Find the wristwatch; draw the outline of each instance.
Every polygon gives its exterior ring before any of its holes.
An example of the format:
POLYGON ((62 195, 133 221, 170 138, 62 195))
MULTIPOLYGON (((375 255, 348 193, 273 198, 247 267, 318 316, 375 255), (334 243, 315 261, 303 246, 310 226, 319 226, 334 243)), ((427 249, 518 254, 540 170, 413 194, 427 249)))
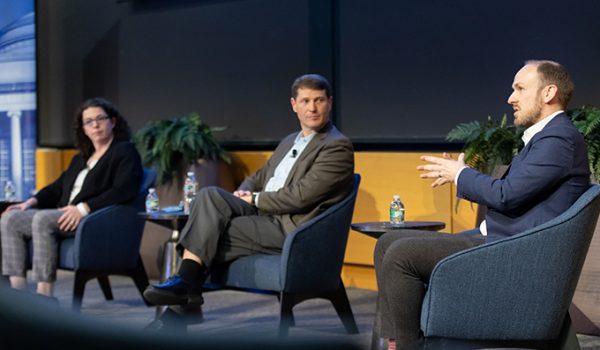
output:
POLYGON ((259 193, 260 192, 252 192, 251 199, 252 204, 255 206, 257 205, 256 200, 259 193))

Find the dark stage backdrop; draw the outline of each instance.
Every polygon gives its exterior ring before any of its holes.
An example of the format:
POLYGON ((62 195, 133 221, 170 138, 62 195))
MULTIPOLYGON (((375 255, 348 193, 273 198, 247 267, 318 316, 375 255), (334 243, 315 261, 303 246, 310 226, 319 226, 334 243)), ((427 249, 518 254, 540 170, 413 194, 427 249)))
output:
POLYGON ((348 136, 368 140, 399 140, 418 143, 428 139, 441 140, 457 123, 484 119, 489 115, 498 119, 505 113, 512 117, 512 109, 506 102, 510 93, 514 75, 526 59, 548 58, 556 60, 567 66, 577 86, 572 105, 587 103, 600 104, 600 65, 596 63, 600 58, 600 1, 530 1, 512 0, 496 2, 470 0, 448 1, 382 1, 340 0, 339 12, 338 95, 341 99, 341 125, 348 136))
POLYGON ((588 0, 566 3, 560 0, 484 2, 475 0, 441 1, 293 0, 117 0, 38 0, 39 62, 39 144, 43 146, 71 146, 70 123, 73 110, 87 97, 101 95, 113 100, 129 119, 135 131, 146 122, 197 111, 210 125, 229 127, 218 137, 232 145, 271 145, 299 127, 289 105, 289 86, 295 77, 310 72, 322 73, 334 83, 334 122, 356 142, 373 146, 443 144, 446 133, 457 123, 501 116, 512 111, 506 103, 513 77, 526 58, 550 58, 562 62, 571 71, 576 84, 573 106, 588 103, 600 105, 600 20, 600 1, 588 0))

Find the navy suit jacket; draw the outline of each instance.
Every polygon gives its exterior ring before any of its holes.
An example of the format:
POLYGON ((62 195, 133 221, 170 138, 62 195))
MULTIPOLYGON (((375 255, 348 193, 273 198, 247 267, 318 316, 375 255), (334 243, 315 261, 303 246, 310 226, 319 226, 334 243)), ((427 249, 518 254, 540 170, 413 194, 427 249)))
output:
POLYGON ((485 218, 487 227, 487 242, 492 241, 519 233, 548 221, 560 214, 570 207, 583 192, 589 187, 590 173, 586 147, 583 137, 565 114, 561 113, 555 117, 539 132, 531 140, 513 160, 505 174, 499 179, 481 173, 470 168, 463 169, 458 179, 457 193, 459 197, 487 206, 488 210, 485 218))

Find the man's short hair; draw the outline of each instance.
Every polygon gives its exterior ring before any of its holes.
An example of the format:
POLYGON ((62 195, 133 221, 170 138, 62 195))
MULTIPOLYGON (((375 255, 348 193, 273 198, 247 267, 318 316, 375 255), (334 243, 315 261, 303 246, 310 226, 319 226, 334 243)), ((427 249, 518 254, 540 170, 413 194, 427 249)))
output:
POLYGON ((552 84, 557 86, 557 99, 564 109, 566 108, 570 100, 574 90, 574 85, 567 70, 560 64, 556 62, 547 60, 531 60, 526 61, 526 65, 532 64, 537 66, 537 71, 541 80, 541 88, 552 84))
POLYGON ((314 90, 325 90, 326 95, 328 98, 331 97, 331 87, 327 79, 321 75, 315 74, 307 74, 297 78, 292 85, 291 89, 292 97, 296 98, 298 93, 298 89, 303 88, 314 90))

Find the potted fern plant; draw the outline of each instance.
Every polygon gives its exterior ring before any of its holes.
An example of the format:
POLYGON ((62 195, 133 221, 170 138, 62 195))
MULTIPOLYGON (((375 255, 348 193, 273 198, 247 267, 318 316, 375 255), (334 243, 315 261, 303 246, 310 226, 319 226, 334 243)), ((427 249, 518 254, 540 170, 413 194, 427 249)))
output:
MULTIPOLYGON (((167 120, 151 121, 146 124, 134 134, 134 141, 142 158, 144 166, 154 168, 157 172, 157 191, 161 207, 179 205, 183 195, 183 184, 185 176, 188 171, 194 171, 199 187, 211 185, 219 186, 231 191, 234 187, 232 172, 229 166, 230 158, 226 152, 217 141, 215 134, 225 128, 219 127, 211 127, 202 121, 197 113, 189 114, 172 118, 167 120)), ((148 274, 152 278, 160 278, 159 256, 161 256, 164 244, 171 236, 171 230, 156 224, 149 223, 145 227, 141 245, 140 253, 148 274)))
POLYGON ((151 121, 135 133, 134 140, 139 151, 144 165, 157 169, 157 185, 164 185, 173 180, 183 179, 190 166, 196 164, 198 160, 221 161, 229 162, 229 157, 216 139, 214 133, 222 131, 224 127, 210 127, 202 121, 197 113, 191 113, 186 115, 172 118, 167 120, 151 121))
POLYGON ((586 142, 588 153, 588 157, 590 165, 590 169, 592 176, 592 180, 597 183, 600 181, 600 108, 590 105, 583 105, 583 106, 573 109, 568 112, 574 124, 583 135, 586 142))

